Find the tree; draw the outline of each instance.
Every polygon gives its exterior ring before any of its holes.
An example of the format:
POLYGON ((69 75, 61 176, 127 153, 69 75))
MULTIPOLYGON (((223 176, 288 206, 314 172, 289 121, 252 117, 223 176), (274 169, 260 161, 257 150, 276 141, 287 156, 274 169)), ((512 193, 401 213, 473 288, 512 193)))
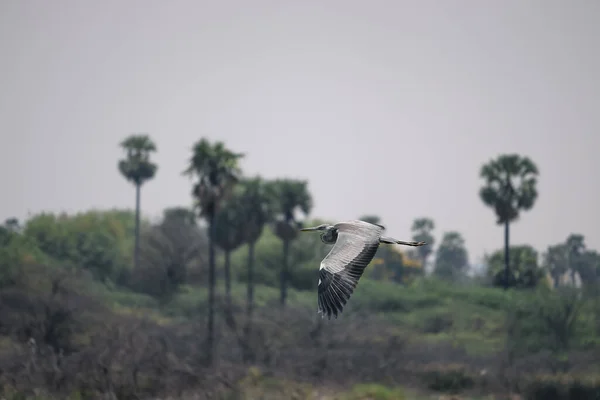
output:
POLYGON ((488 274, 491 278, 493 286, 524 288, 534 288, 545 276, 544 270, 538 266, 538 253, 534 248, 528 245, 521 245, 519 246, 511 246, 510 251, 510 263, 511 267, 508 282, 506 282, 505 267, 505 262, 503 262, 503 257, 505 253, 502 249, 493 253, 487 258, 488 270, 488 274))
POLYGON ((502 155, 482 166, 479 176, 485 180, 485 184, 480 190, 480 196, 485 205, 494 209, 497 217, 497 224, 504 225, 504 242, 505 284, 508 285, 510 265, 509 260, 509 225, 519 218, 520 210, 531 210, 538 196, 536 186, 539 173, 535 164, 527 157, 522 157, 516 154, 502 155))
POLYGON ((216 227, 215 222, 216 215, 222 202, 228 198, 234 186, 239 180, 241 173, 238 163, 244 155, 240 153, 236 153, 225 147, 224 143, 220 142, 212 143, 204 138, 195 143, 189 165, 183 173, 197 180, 193 185, 192 194, 196 200, 196 206, 199 211, 199 215, 207 221, 209 233, 208 238, 209 257, 208 298, 207 345, 207 363, 212 366, 213 362, 215 296, 216 275, 215 266, 215 244, 214 240, 216 227))
POLYGON ((465 242, 460 233, 452 231, 444 233, 436 255, 434 270, 434 274, 445 279, 453 279, 465 274, 468 267, 468 255, 465 246, 465 242))
POLYGON ((254 305, 254 274, 255 252, 256 244, 263 232, 265 225, 272 220, 273 212, 273 201, 272 186, 267 185, 259 176, 251 178, 248 178, 241 181, 240 188, 241 203, 243 208, 242 229, 244 240, 248 245, 247 268, 247 301, 246 308, 247 321, 244 334, 246 339, 245 353, 244 356, 247 361, 251 358, 249 342, 252 330, 252 321, 254 305))
POLYGON ((593 250, 586 250, 582 255, 578 272, 580 275, 583 282, 587 284, 592 284, 597 283, 598 278, 600 275, 600 255, 597 251, 593 250))
POLYGON ((231 253, 243 244, 244 238, 244 234, 242 225, 244 212, 242 199, 237 196, 233 196, 226 200, 215 216, 214 242, 224 253, 225 289, 225 297, 227 309, 231 311, 231 253))
POLYGON ((296 213, 299 209, 305 216, 310 213, 313 204, 312 197, 308 190, 308 181, 288 179, 278 179, 270 183, 275 200, 274 205, 278 219, 275 224, 275 233, 281 239, 283 246, 283 256, 280 279, 280 300, 282 305, 286 304, 288 274, 289 248, 291 241, 297 237, 299 229, 301 225, 296 218, 296 213))
POLYGON ((381 224, 381 219, 379 216, 375 215, 364 215, 360 217, 359 216, 359 220, 371 223, 372 224, 381 224))
POLYGON ((109 279, 114 280, 118 278, 129 263, 132 246, 127 245, 131 230, 126 228, 134 219, 133 213, 123 213, 119 211, 90 211, 73 215, 40 214, 28 219, 22 233, 35 243, 37 247, 50 257, 54 264, 59 264, 64 267, 87 270, 96 278, 102 281, 109 279))
POLYGON ((543 266, 549 273, 553 280, 553 285, 555 288, 559 286, 560 282, 560 277, 568 270, 569 266, 567 256, 568 252, 565 244, 556 244, 558 245, 549 246, 544 256, 543 266))
POLYGON ((186 282, 188 268, 193 261, 197 260, 205 249, 207 239, 202 230, 189 218, 191 211, 180 207, 164 209, 162 221, 143 231, 143 242, 140 248, 140 267, 133 272, 133 281, 135 289, 154 296, 164 302, 170 300, 172 295, 176 293, 180 285, 186 282))
POLYGON ((428 218, 423 217, 415 219, 411 228, 413 235, 413 240, 426 242, 429 245, 417 247, 416 250, 421 260, 422 266, 424 268, 426 267, 427 259, 433 250, 433 247, 435 240, 432 234, 432 232, 435 227, 433 220, 428 218))
POLYGON ((140 215, 140 196, 141 186, 147 181, 153 178, 157 171, 158 166, 150 161, 150 154, 156 151, 156 147, 154 143, 148 135, 140 134, 134 135, 128 137, 119 144, 126 153, 126 158, 119 161, 118 166, 120 173, 124 176, 126 180, 134 184, 136 189, 135 220, 134 268, 137 268, 139 260, 140 215))
POLYGON ((191 210, 185 207, 171 207, 163 210, 164 220, 167 221, 177 221, 182 224, 187 225, 193 226, 197 226, 196 216, 193 210, 191 210))
POLYGON ((585 240, 583 235, 579 234, 572 234, 568 236, 566 242, 566 246, 568 267, 570 271, 571 278, 571 282, 574 286, 575 282, 575 274, 581 269, 581 265, 583 260, 583 255, 586 250, 585 240))

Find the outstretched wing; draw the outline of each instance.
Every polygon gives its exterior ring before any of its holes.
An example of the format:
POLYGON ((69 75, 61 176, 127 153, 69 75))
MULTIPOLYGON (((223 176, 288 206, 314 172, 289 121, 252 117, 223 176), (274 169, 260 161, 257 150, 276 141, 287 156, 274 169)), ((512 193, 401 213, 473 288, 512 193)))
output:
POLYGON ((379 237, 383 230, 381 227, 360 221, 351 221, 334 225, 338 231, 338 235, 335 245, 321 263, 319 271, 318 300, 318 312, 328 316, 329 320, 333 314, 337 319, 338 314, 342 312, 343 308, 352 294, 364 270, 373 258, 379 246, 379 237))

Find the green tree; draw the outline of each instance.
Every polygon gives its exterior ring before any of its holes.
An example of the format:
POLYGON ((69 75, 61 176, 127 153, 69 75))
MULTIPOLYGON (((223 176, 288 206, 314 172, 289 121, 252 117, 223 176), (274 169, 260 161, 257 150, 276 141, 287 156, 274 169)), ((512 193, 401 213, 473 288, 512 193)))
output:
POLYGON ((23 234, 29 238, 54 262, 68 267, 84 269, 92 273, 95 278, 104 281, 108 279, 117 279, 125 268, 131 256, 131 247, 127 246, 127 238, 130 231, 127 225, 134 219, 131 213, 127 214, 117 211, 90 211, 73 215, 39 214, 29 219, 24 226, 23 234))
POLYGON ((249 345, 252 329, 252 322, 254 306, 254 274, 255 252, 256 244, 263 232, 265 225, 271 221, 273 216, 273 194, 271 193, 272 187, 267 184, 259 176, 251 178, 246 178, 240 182, 240 192, 241 204, 243 208, 242 223, 242 229, 244 240, 248 245, 247 266, 247 302, 246 307, 247 322, 244 329, 244 333, 246 342, 244 358, 248 361, 252 358, 251 349, 249 345))
POLYGON ((509 225, 519 218, 520 210, 531 210, 538 196, 536 186, 539 173, 535 164, 527 157, 522 157, 516 154, 501 155, 482 166, 479 176, 485 180, 485 184, 480 190, 480 196, 485 205, 493 208, 497 217, 497 224, 504 225, 504 235, 505 289, 508 288, 510 271, 509 240, 509 225))
POLYGON ((415 219, 411 229, 413 234, 412 238, 416 241, 424 241, 429 245, 425 246, 417 247, 416 250, 421 260, 422 266, 424 268, 426 268, 428 258, 433 251, 433 247, 435 240, 433 236, 432 232, 435 227, 434 221, 432 219, 423 217, 415 219))
POLYGON ((136 269, 132 274, 134 287, 138 290, 156 297, 165 302, 171 299, 172 295, 176 293, 181 284, 186 282, 188 268, 193 261, 197 260, 206 245, 207 239, 192 217, 194 213, 184 208, 179 207, 165 209, 160 223, 143 230, 143 240, 140 250, 140 268, 136 269))
POLYGON ((588 284, 596 284, 600 275, 600 255, 597 251, 593 250, 586 250, 582 255, 581 259, 581 263, 579 268, 579 272, 583 283, 588 284))
POLYGON ((583 235, 579 234, 572 234, 567 237, 566 246, 568 265, 570 272, 571 278, 571 282, 574 286, 575 282, 575 274, 579 272, 582 267, 583 260, 583 256, 586 250, 585 239, 583 235))
POLYGON ((505 263, 503 259, 505 253, 502 249, 493 253, 487 258, 488 272, 494 286, 512 287, 519 288, 533 288, 544 278, 545 274, 544 270, 538 266, 538 253, 534 248, 528 245, 522 245, 518 246, 511 246, 510 251, 510 262, 511 268, 507 286, 505 271, 505 263))
POLYGON ((207 221, 209 230, 208 239, 209 256, 208 299, 207 343, 207 363, 212 366, 213 362, 215 296, 216 277, 215 258, 215 244, 214 240, 216 227, 215 222, 216 215, 222 202, 226 200, 231 193, 235 184, 239 181, 241 171, 238 164, 243 154, 234 152, 225 147, 224 143, 220 142, 212 143, 203 137, 194 145, 189 165, 184 174, 196 179, 193 185, 192 194, 196 200, 196 206, 199 210, 199 215, 207 221))
POLYGON ((131 135, 119 144, 126 153, 126 157, 118 162, 118 169, 125 179, 135 185, 136 193, 135 213, 136 211, 135 223, 134 268, 137 268, 139 259, 140 216, 140 196, 141 186, 147 181, 153 178, 157 171, 158 166, 150 161, 150 154, 156 151, 156 147, 154 143, 148 135, 140 134, 135 135, 131 135))
POLYGON ((381 218, 379 217, 380 216, 367 214, 360 217, 359 216, 359 220, 371 223, 372 224, 381 224, 381 218))
POLYGON ((434 269, 434 274, 445 279, 455 279, 465 274, 468 268, 468 254, 465 246, 465 242, 461 234, 457 232, 452 231, 444 233, 444 234, 437 250, 434 269))
POLYGON ((164 216, 164 220, 173 221, 177 221, 182 224, 187 225, 193 226, 197 226, 196 216, 193 210, 191 210, 185 207, 171 207, 164 210, 163 214, 164 216))
POLYGON ((559 286, 561 276, 568 270, 569 266, 567 254, 568 252, 565 244, 556 244, 558 245, 549 246, 544 256, 543 266, 549 273, 553 280, 553 285, 555 288, 559 286))
POLYGON ((242 200, 238 195, 234 195, 225 201, 217 212, 215 218, 214 242, 224 253, 225 291, 225 297, 227 309, 231 311, 231 253, 243 244, 244 240, 243 223, 244 212, 242 200))
POLYGON ((283 256, 280 279, 280 301, 283 306, 285 305, 287 296, 288 268, 290 244, 297 236, 301 224, 296 218, 296 213, 299 209, 305 216, 310 213, 313 204, 312 197, 308 189, 308 181, 288 179, 278 179, 271 182, 272 191, 274 194, 274 205, 278 219, 275 224, 275 233, 281 239, 283 246, 283 256))
POLYGON ((6 219, 3 227, 12 232, 20 232, 22 227, 19 221, 16 217, 12 217, 6 219))

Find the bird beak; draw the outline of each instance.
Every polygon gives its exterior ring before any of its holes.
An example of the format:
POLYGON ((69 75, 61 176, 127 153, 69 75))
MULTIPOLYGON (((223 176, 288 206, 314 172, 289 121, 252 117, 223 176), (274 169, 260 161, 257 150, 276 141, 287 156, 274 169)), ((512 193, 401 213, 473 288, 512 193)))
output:
POLYGON ((314 227, 310 227, 308 228, 301 228, 300 231, 315 231, 318 229, 314 227))

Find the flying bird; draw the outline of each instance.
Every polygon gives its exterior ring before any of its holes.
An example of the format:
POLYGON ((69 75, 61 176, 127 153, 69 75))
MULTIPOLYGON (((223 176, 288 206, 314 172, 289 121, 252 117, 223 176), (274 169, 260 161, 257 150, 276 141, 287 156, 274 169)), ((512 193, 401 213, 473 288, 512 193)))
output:
POLYGON ((364 270, 376 254, 380 243, 413 246, 424 246, 426 242, 402 241, 382 235, 385 228, 381 225, 358 220, 337 223, 333 225, 324 224, 314 227, 302 228, 301 231, 319 231, 321 240, 325 243, 334 245, 328 254, 322 261, 319 269, 318 292, 318 313, 331 319, 332 314, 336 319, 351 296, 364 270))

